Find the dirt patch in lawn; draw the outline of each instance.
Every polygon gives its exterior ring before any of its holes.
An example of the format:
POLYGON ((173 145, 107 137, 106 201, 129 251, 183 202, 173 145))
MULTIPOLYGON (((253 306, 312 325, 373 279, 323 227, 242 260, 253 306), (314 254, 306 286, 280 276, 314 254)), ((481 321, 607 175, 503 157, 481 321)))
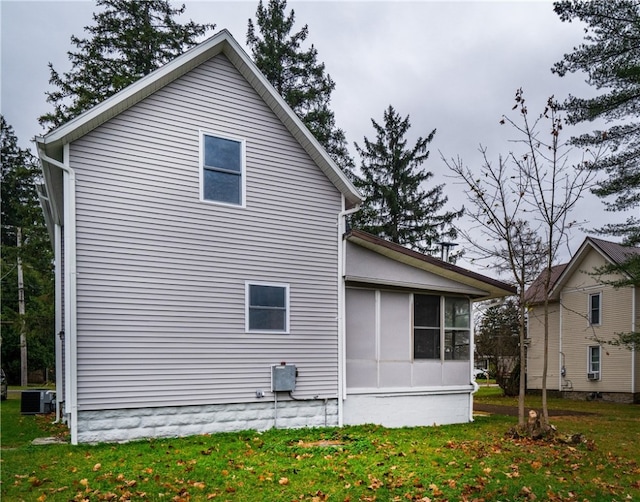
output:
MULTIPOLYGON (((518 416, 518 408, 514 406, 498 405, 479 403, 474 403, 474 412, 512 416, 518 416)), ((554 409, 549 411, 549 416, 581 416, 592 415, 595 413, 581 411, 554 409)))

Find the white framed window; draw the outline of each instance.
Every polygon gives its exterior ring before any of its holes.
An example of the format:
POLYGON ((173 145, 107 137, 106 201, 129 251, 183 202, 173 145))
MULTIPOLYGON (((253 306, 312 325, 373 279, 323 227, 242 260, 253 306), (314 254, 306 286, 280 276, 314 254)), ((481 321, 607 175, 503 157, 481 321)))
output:
POLYGON ((217 203, 244 207, 245 201, 245 141, 240 139, 216 133, 200 131, 200 184, 201 200, 217 203))
POLYGON ((588 353, 587 374, 588 380, 599 380, 601 371, 601 348, 598 344, 594 346, 588 346, 588 353))
POLYGON ((595 293, 589 294, 589 302, 588 306, 589 312, 589 325, 601 325, 602 305, 602 292, 595 293))
POLYGON ((289 332, 289 284, 283 284, 265 283, 255 282, 245 282, 245 326, 246 332, 281 333, 285 334, 289 332))

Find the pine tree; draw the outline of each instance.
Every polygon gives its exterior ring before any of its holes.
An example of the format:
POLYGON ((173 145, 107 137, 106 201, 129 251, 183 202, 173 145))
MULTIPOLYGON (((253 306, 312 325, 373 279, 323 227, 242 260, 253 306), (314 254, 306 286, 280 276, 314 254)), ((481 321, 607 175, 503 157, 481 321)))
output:
POLYGON ((435 129, 425 138, 420 137, 412 148, 407 148, 406 135, 410 127, 409 115, 404 119, 390 106, 384 113, 384 124, 380 125, 372 119, 372 124, 376 132, 375 143, 364 137, 364 147, 355 145, 361 159, 361 174, 355 176, 354 184, 365 197, 362 210, 353 216, 352 226, 422 252, 436 252, 435 245, 438 241, 457 238, 457 232, 451 224, 462 215, 463 210, 441 212, 449 199, 443 195, 443 184, 424 189, 434 174, 420 168, 427 159, 430 153, 427 149, 435 134, 435 129))
POLYGON ((186 7, 173 8, 168 0, 149 0, 141 1, 119 0, 97 0, 96 4, 102 11, 93 14, 94 25, 85 28, 89 38, 71 37, 71 42, 77 50, 67 52, 73 68, 62 75, 49 62, 50 82, 57 89, 47 93, 47 100, 55 109, 39 118, 41 125, 54 128, 66 122, 126 87, 137 80, 170 61, 197 43, 197 39, 215 26, 208 24, 197 24, 191 21, 185 24, 178 23, 174 18, 184 13, 186 7))
POLYGON ((36 161, 29 151, 19 148, 13 128, 0 116, 0 135, 2 164, 1 177, 1 211, 2 225, 1 238, 2 272, 1 292, 2 296, 2 355, 3 367, 12 381, 20 381, 21 355, 21 333, 26 336, 28 351, 28 367, 32 370, 45 370, 54 366, 54 318, 52 250, 39 201, 36 186, 40 178, 40 172, 36 161), (21 316, 19 304, 18 268, 23 270, 25 314, 21 316), (20 257, 20 268, 17 264, 20 257))
MULTIPOLYGON (((609 211, 620 211, 635 208, 640 204, 640 121, 637 116, 640 105, 640 2, 636 0, 594 0, 590 1, 563 1, 554 3, 554 9, 562 21, 569 22, 576 20, 586 23, 585 42, 554 65, 552 71, 562 77, 568 73, 583 72, 588 76, 587 82, 601 93, 593 98, 569 97, 563 105, 568 112, 567 119, 572 125, 600 119, 611 125, 604 130, 599 130, 573 138, 573 144, 590 149, 608 149, 608 154, 589 167, 605 173, 594 193, 603 199, 609 211)), ((625 242, 634 245, 640 243, 640 219, 631 216, 624 222, 611 223, 602 229, 603 233, 625 237, 625 242)))
POLYGON ((247 42, 256 65, 334 160, 344 171, 349 172, 353 169, 353 161, 349 155, 344 131, 336 127, 334 112, 329 107, 332 93, 336 84, 326 72, 324 63, 318 62, 318 52, 312 44, 308 50, 303 50, 302 46, 308 36, 308 26, 304 25, 300 31, 292 34, 295 21, 295 13, 292 9, 287 16, 285 12, 287 5, 286 0, 270 0, 266 8, 260 0, 256 13, 256 25, 250 18, 248 22, 247 42))

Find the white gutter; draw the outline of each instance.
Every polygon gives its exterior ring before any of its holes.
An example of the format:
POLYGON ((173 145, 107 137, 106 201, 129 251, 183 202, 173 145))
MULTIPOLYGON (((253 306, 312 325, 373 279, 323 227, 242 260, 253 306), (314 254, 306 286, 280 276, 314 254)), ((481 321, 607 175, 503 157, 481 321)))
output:
POLYGON ((338 426, 343 427, 343 401, 347 398, 346 385, 346 319, 345 315, 346 305, 346 290, 344 278, 346 274, 346 262, 345 258, 346 250, 346 243, 344 237, 346 230, 346 216, 357 212, 361 207, 358 205, 351 209, 345 210, 345 198, 343 194, 342 199, 342 206, 343 210, 338 214, 337 229, 338 263, 337 271, 338 289, 338 394, 338 426))
POLYGON ((77 315, 76 282, 76 211, 75 190, 76 180, 74 170, 68 165, 69 159, 69 144, 64 145, 63 156, 64 164, 46 155, 43 144, 38 144, 39 154, 40 159, 58 168, 63 171, 64 201, 64 243, 65 247, 64 260, 64 289, 65 307, 64 311, 65 341, 65 412, 68 416, 71 435, 71 444, 78 445, 77 430, 78 425, 77 414, 77 326, 76 319, 77 315))

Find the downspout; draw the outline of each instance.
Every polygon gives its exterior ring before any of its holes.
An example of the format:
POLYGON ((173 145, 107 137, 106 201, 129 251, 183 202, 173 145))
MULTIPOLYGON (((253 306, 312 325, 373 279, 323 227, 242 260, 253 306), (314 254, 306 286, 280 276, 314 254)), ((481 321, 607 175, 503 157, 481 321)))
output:
MULTIPOLYGON (((637 354, 636 347, 634 342, 632 346, 631 355, 631 388, 632 400, 635 396, 636 388, 636 358, 637 354)), ((632 333, 636 333, 636 288, 635 285, 632 289, 632 324, 631 322, 632 333)))
POLYGON ((559 365, 558 372, 559 370, 558 381, 558 392, 562 395, 564 384, 563 380, 566 375, 566 371, 565 363, 563 355, 563 294, 561 291, 560 295, 559 300, 559 343, 558 351, 559 349, 559 365), (565 369, 563 372, 563 366, 565 369))
MULTIPOLYGON (((473 371, 475 367, 475 328, 474 323, 470 323, 470 359, 471 363, 470 374, 471 372, 470 378, 473 388, 469 396, 469 422, 473 422, 473 405, 474 395, 480 388, 476 381, 474 376, 473 371)), ((469 299, 470 305, 471 315, 471 319, 475 319, 474 311, 475 307, 474 302, 469 299)))
POLYGON ((346 319, 345 315, 346 303, 346 290, 344 277, 346 273, 346 262, 345 258, 346 250, 346 243, 344 237, 346 230, 346 217, 358 211, 361 207, 358 205, 351 209, 345 209, 345 199, 343 195, 342 200, 342 211, 338 214, 337 229, 338 263, 337 271, 338 289, 338 426, 343 427, 343 402, 346 398, 346 319))
POLYGON ((55 423, 59 422, 61 418, 61 405, 64 393, 63 388, 62 361, 62 342, 61 338, 62 326, 62 299, 61 280, 62 260, 61 253, 62 249, 61 238, 61 227, 56 223, 54 225, 55 273, 55 356, 56 388, 56 408, 55 423))
POLYGON ((65 398, 65 411, 68 415, 71 435, 71 444, 78 445, 77 396, 77 330, 76 317, 77 313, 76 290, 76 210, 75 191, 76 180, 74 170, 68 165, 69 159, 69 145, 65 143, 63 153, 64 164, 46 155, 43 149, 39 148, 39 155, 42 160, 62 170, 64 183, 64 208, 63 212, 65 253, 64 254, 64 266, 65 330, 65 383, 66 387, 65 398))

